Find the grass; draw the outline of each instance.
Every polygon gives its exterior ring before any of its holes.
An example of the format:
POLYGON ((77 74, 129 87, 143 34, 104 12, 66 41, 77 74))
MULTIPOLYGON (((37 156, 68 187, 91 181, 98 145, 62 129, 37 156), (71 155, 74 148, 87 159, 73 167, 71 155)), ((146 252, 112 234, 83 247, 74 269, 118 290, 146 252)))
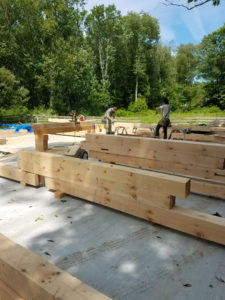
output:
MULTIPOLYGON (((191 118, 202 119, 212 117, 225 117, 225 111, 223 111, 216 107, 212 107, 208 108, 200 108, 190 111, 185 111, 187 112, 181 111, 175 111, 170 113, 170 117, 171 119, 176 118, 191 118)), ((154 110, 150 110, 142 112, 135 113, 128 111, 122 110, 118 110, 117 115, 117 117, 122 118, 136 118, 140 119, 140 122, 145 123, 152 123, 154 124, 158 122, 161 116, 161 115, 160 111, 156 116, 154 110)), ((193 124, 195 123, 194 121, 193 124)))

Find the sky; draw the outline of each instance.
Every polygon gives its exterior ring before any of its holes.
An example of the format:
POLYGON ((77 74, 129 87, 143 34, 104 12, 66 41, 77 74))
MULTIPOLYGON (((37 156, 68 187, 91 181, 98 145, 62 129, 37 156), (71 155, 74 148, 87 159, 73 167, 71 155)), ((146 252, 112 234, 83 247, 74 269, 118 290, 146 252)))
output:
MULTIPOLYGON (((197 44, 201 42, 203 36, 208 35, 225 24, 225 1, 221 0, 221 4, 215 8, 211 3, 207 3, 190 11, 182 7, 168 6, 163 5, 163 0, 86 0, 86 9, 89 10, 94 6, 103 4, 107 6, 111 4, 115 4, 116 8, 121 11, 122 15, 126 15, 128 11, 138 12, 143 11, 158 19, 160 27, 161 39, 162 43, 165 45, 177 46, 182 43, 184 44, 189 43, 197 44)), ((186 4, 187 0, 181 0, 182 3, 186 4)))

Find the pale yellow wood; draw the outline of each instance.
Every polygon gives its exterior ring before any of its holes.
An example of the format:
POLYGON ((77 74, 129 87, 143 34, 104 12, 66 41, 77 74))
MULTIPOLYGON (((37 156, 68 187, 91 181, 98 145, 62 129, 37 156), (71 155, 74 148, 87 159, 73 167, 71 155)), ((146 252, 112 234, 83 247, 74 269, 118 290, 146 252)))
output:
POLYGON ((169 152, 169 151, 166 152, 154 150, 149 150, 147 154, 133 150, 125 149, 126 147, 125 145, 119 152, 116 145, 108 145, 100 143, 97 144, 95 143, 82 142, 82 148, 91 151, 101 152, 105 153, 125 155, 131 157, 135 157, 153 160, 156 160, 179 164, 186 165, 193 167, 200 166, 204 168, 220 169, 224 169, 224 163, 225 159, 221 158, 213 157, 213 153, 211 156, 201 156, 195 153, 196 152, 190 153, 185 153, 173 151, 169 152))
POLYGON ((152 151, 173 152, 185 154, 193 153, 193 152, 197 155, 202 156, 215 157, 225 159, 225 145, 221 144, 184 141, 154 139, 142 137, 137 137, 135 136, 131 137, 127 136, 95 134, 87 134, 86 137, 87 142, 91 144, 99 144, 102 146, 110 148, 110 153, 114 153, 113 151, 117 151, 116 153, 119 153, 125 155, 129 154, 133 156, 148 157, 148 152, 152 151))
POLYGON ((225 245, 225 218, 221 218, 204 213, 202 213, 192 210, 179 207, 175 207, 171 209, 162 208, 151 203, 152 202, 146 203, 136 201, 131 203, 130 204, 127 196, 118 194, 113 190, 114 198, 110 192, 107 196, 103 193, 94 192, 94 186, 84 187, 79 191, 77 186, 74 186, 72 182, 63 181, 50 178, 46 178, 46 187, 53 189, 59 188, 65 191, 69 194, 97 203, 123 212, 148 220, 152 222, 172 228, 195 236, 213 241, 225 245))
POLYGON ((212 135, 204 134, 199 134, 191 133, 193 134, 176 133, 172 133, 171 138, 174 139, 180 139, 188 141, 197 141, 201 142, 201 141, 205 142, 220 143, 225 143, 225 138, 221 136, 222 137, 212 135))
POLYGON ((189 194, 190 184, 189 179, 149 171, 130 168, 128 167, 104 164, 96 162, 61 156, 56 154, 40 152, 24 151, 20 153, 21 157, 20 167, 25 171, 53 178, 64 179, 71 181, 87 182, 93 178, 97 178, 109 180, 114 180, 124 182, 133 186, 139 186, 148 188, 157 191, 159 190, 163 193, 176 196, 185 197, 189 194))
POLYGON ((22 177, 22 171, 17 167, 13 165, 11 165, 4 163, 0 163, 0 176, 5 178, 10 179, 17 181, 21 181, 22 177))
POLYGON ((0 299, 3 300, 25 300, 25 299, 21 297, 11 289, 4 283, 0 280, 0 299))
POLYGON ((48 149, 48 135, 38 134, 39 135, 35 135, 35 149, 38 151, 47 151, 48 149))
POLYGON ((193 176, 208 179, 217 180, 223 182, 225 181, 225 176, 219 173, 224 170, 219 170, 208 168, 204 168, 199 166, 197 167, 192 164, 186 165, 188 164, 182 164, 170 162, 151 159, 146 159, 137 157, 121 155, 117 154, 113 154, 101 152, 89 150, 89 155, 91 158, 95 158, 103 161, 109 163, 118 163, 126 165, 135 166, 152 169, 161 171, 165 171, 172 172, 179 175, 193 176))
POLYGON ((13 289, 16 293, 27 300, 54 300, 82 300, 86 299, 97 300, 109 299, 109 298, 85 284, 76 278, 72 276, 26 249, 17 244, 0 234, 0 280, 8 285, 8 287, 13 289))
POLYGON ((29 184, 27 185, 37 186, 41 184, 41 180, 39 175, 27 172, 23 172, 20 168, 16 167, 16 166, 3 163, 0 163, 0 177, 4 177, 5 178, 10 179, 21 182, 22 182, 23 185, 29 184))
POLYGON ((208 195, 211 196, 220 198, 225 199, 225 185, 214 182, 200 181, 191 179, 191 192, 208 195))
POLYGON ((62 192, 57 190, 57 191, 54 192, 54 194, 55 198, 60 199, 64 197, 65 197, 66 194, 62 192))
POLYGON ((53 118, 48 118, 48 122, 59 123, 67 123, 72 121, 71 117, 70 119, 61 118, 57 118, 51 117, 53 118))
POLYGON ((76 155, 79 151, 81 148, 81 144, 79 143, 75 143, 77 144, 72 145, 65 154, 65 155, 69 156, 76 157, 76 155))
POLYGON ((145 204, 143 205, 153 204, 157 206, 162 208, 166 208, 170 209, 174 207, 175 203, 175 197, 165 194, 160 193, 160 191, 156 192, 149 189, 142 189, 139 187, 133 186, 130 187, 125 184, 120 183, 106 180, 101 180, 97 178, 91 182, 90 181, 86 182, 67 181, 59 179, 53 179, 46 176, 45 181, 46 186, 50 189, 63 191, 68 194, 84 199, 98 203, 103 204, 110 207, 116 203, 119 211, 121 207, 133 207, 135 211, 140 205, 145 204))
POLYGON ((2 145, 6 144, 7 141, 6 138, 0 138, 0 145, 2 145))
POLYGON ((84 122, 80 122, 80 124, 76 124, 73 122, 67 123, 69 122, 63 123, 59 123, 39 124, 32 124, 32 128, 34 131, 35 135, 42 134, 42 135, 47 134, 51 134, 65 132, 78 131, 87 130, 91 130, 93 127, 93 122, 91 121, 82 121, 84 122))

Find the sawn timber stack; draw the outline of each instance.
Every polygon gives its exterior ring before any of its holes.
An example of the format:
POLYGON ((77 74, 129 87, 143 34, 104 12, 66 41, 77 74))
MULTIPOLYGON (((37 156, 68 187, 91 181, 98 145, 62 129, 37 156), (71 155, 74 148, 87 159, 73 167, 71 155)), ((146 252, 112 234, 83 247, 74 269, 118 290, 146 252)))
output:
POLYGON ((109 207, 138 217, 156 223, 202 238, 207 239, 225 245, 225 218, 221 218, 193 210, 184 208, 176 205, 175 198, 176 196, 184 198, 189 194, 190 188, 190 180, 186 178, 138 169, 124 166, 120 166, 84 160, 49 153, 26 151, 22 151, 20 159, 20 164, 22 171, 31 172, 45 177, 45 185, 50 189, 109 207))
POLYGON ((82 144, 82 148, 89 150, 90 157, 102 160, 109 163, 115 163, 132 166, 136 166, 162 172, 167 172, 191 178, 191 191, 205 194, 221 198, 225 198, 225 145, 209 143, 203 143, 184 141, 180 141, 153 139, 141 137, 134 137, 105 135, 99 134, 86 134, 86 140, 82 144))

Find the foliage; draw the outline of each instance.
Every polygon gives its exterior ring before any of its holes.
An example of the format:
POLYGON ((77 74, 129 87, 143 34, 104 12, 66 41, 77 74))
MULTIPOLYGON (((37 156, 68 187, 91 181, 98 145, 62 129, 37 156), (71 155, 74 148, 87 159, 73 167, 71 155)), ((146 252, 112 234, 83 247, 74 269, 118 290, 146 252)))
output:
POLYGON ((135 13, 131 11, 123 17, 115 5, 106 6, 102 5, 95 6, 88 14, 84 9, 84 0, 1 0, 0 5, 0 105, 2 113, 13 112, 19 112, 24 113, 28 112, 67 115, 71 110, 76 109, 78 113, 94 115, 100 115, 109 107, 114 105, 122 109, 117 113, 125 116, 134 113, 148 117, 150 113, 148 107, 153 109, 161 103, 161 99, 164 95, 169 98, 172 111, 177 110, 190 111, 198 107, 215 106, 225 109, 225 65, 224 61, 225 45, 225 25, 213 33, 205 37, 200 45, 189 44, 180 46, 176 49, 172 49, 163 45, 159 42, 160 32, 158 21, 146 12, 135 13), (138 99, 138 94, 144 95, 142 98, 138 99))
POLYGON ((129 105, 128 110, 132 112, 143 112, 147 110, 148 108, 145 98, 144 98, 141 96, 139 96, 135 102, 131 102, 129 105))
POLYGON ((207 95, 205 99, 204 105, 216 105, 221 108, 225 109, 225 52, 225 23, 221 28, 205 37, 204 38, 200 46, 200 59, 199 70, 201 75, 205 80, 205 87, 207 95))
POLYGON ((20 84, 19 80, 16 79, 15 75, 4 67, 0 68, 0 106, 9 108, 10 107, 18 107, 18 108, 22 107, 26 104, 29 99, 28 95, 29 91, 22 86, 20 84))

